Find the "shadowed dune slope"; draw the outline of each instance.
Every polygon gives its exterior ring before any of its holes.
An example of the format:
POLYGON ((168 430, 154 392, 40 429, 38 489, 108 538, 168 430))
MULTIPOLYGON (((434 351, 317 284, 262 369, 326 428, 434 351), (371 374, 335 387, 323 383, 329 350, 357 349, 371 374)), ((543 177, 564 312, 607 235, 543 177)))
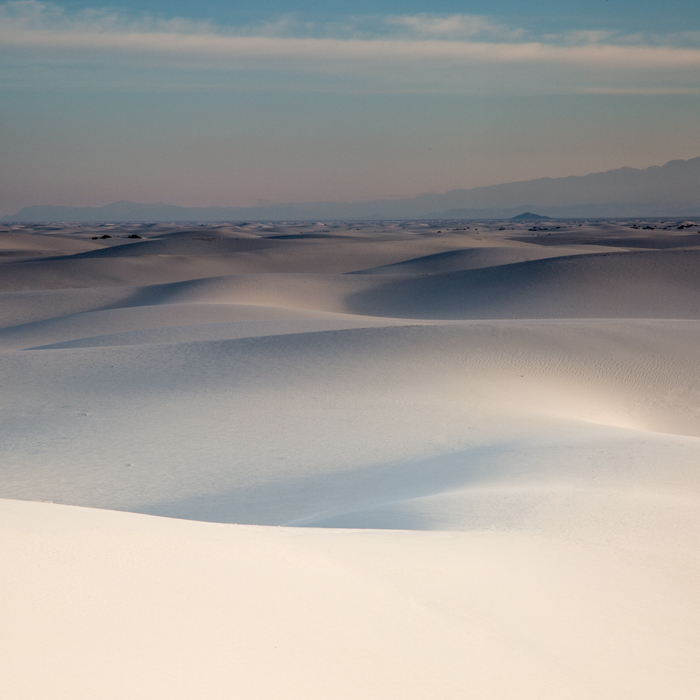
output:
POLYGON ((88 253, 21 262, 3 263, 0 291, 10 291, 127 285, 132 286, 155 284, 234 274, 297 273, 340 274, 393 263, 416 257, 468 246, 470 242, 452 237, 414 237, 408 240, 326 239, 279 240, 264 238, 229 239, 223 238, 210 239, 203 235, 196 239, 183 237, 172 240, 146 240, 135 243, 120 242, 88 253))
POLYGON ((662 232, 656 231, 643 236, 628 234, 624 236, 614 235, 573 235, 569 233, 563 233, 516 237, 512 239, 548 247, 553 246, 592 245, 599 244, 612 247, 619 247, 633 249, 647 249, 652 250, 694 247, 700 247, 700 236, 696 229, 692 233, 662 232))
POLYGON ((478 247, 444 252, 361 271, 356 274, 427 274, 442 273, 491 267, 551 257, 558 257, 566 255, 587 254, 606 251, 605 246, 588 246, 560 248, 554 250, 531 245, 519 247, 478 247))
MULTIPOLYGON (((35 320, 57 317, 36 302, 45 298, 58 314, 62 304, 65 314, 102 309, 171 304, 222 304, 292 308, 309 312, 347 313, 358 316, 412 319, 564 318, 700 318, 700 279, 696 271, 700 262, 700 252, 676 251, 582 255, 531 261, 482 269, 424 275, 332 275, 310 274, 256 274, 209 277, 137 287, 117 287, 112 291, 102 288, 98 292, 62 291, 53 295, 39 291, 0 295, 0 304, 16 322, 24 312, 35 320)), ((219 272, 222 261, 216 259, 209 272, 219 272)), ((189 273, 204 271, 185 261, 189 273)), ((167 263, 158 265, 167 277, 171 275, 167 263)), ((104 281, 98 266, 90 272, 104 281)), ((122 326, 121 331, 142 330, 142 326, 131 328, 122 326)), ((149 267, 144 274, 153 278, 149 267)), ((219 322, 218 317, 204 322, 219 322)))
POLYGON ((152 240, 125 243, 73 255, 72 259, 99 259, 121 257, 165 255, 171 256, 182 255, 227 255, 276 248, 280 246, 272 240, 258 237, 249 237, 241 238, 208 236, 204 233, 189 233, 169 236, 152 240))
POLYGON ((50 236, 25 233, 19 232, 0 232, 0 257, 4 258, 23 257, 46 257, 54 255, 71 255, 93 250, 99 247, 92 241, 71 239, 65 236, 50 236))
POLYGON ((406 319, 395 320, 320 311, 270 306, 214 303, 170 303, 166 304, 115 307, 66 315, 0 329, 0 350, 16 350, 43 347, 59 348, 187 342, 294 333, 301 333, 349 328, 406 324, 406 319))
POLYGON ((491 268, 387 281, 346 299, 348 311, 379 316, 452 319, 465 318, 572 318, 581 317, 700 318, 700 251, 677 251, 599 254, 538 260, 491 268))
MULTIPOLYGON (((137 509, 159 503, 305 479, 314 509, 295 511, 295 518, 311 517, 317 507, 312 484, 317 476, 431 457, 480 445, 500 445, 532 435, 550 436, 589 424, 698 436, 700 421, 700 367, 698 323, 626 322, 480 324, 362 329, 224 341, 4 353, 1 364, 4 474, 0 495, 14 498, 51 499, 74 504, 137 509)), ((418 481, 432 494, 436 487, 427 476, 418 481)), ((273 503, 259 503, 267 519, 273 503)), ((236 520, 235 508, 224 517, 236 520)), ((206 518, 205 502, 198 517, 206 518)), ((246 518, 255 517, 248 505, 246 518)))

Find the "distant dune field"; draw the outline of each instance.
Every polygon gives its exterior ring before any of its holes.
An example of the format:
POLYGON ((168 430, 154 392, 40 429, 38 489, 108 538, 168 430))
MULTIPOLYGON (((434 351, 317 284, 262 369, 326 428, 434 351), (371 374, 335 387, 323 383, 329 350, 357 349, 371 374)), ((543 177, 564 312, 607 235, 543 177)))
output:
POLYGON ((462 700, 695 700, 700 680, 700 228, 695 221, 446 222, 171 225, 6 224, 0 230, 0 559, 1 697, 24 700, 147 700, 430 698, 462 700))

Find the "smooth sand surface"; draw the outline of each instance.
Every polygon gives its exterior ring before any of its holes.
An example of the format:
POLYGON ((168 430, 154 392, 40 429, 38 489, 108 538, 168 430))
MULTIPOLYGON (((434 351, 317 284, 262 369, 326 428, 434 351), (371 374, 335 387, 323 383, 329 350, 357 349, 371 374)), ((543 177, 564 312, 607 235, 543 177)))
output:
POLYGON ((148 698, 375 698, 691 700, 700 686, 700 231, 672 221, 579 223, 446 222, 183 225, 7 226, 0 230, 0 502, 2 697, 17 699, 148 698))

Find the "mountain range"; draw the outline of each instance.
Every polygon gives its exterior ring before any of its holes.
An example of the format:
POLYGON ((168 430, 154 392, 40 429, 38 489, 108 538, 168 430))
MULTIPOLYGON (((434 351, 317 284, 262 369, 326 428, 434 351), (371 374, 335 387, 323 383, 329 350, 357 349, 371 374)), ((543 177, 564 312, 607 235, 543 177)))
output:
POLYGON ((510 218, 526 211, 553 218, 581 218, 691 216, 700 216, 700 157, 688 160, 673 160, 664 165, 640 169, 626 167, 587 175, 538 179, 437 193, 428 193, 402 199, 355 202, 326 202, 269 204, 252 207, 182 207, 163 203, 143 204, 123 200, 100 207, 34 206, 25 207, 15 214, 2 217, 2 222, 196 222, 261 220, 267 221, 432 219, 451 219, 510 218))

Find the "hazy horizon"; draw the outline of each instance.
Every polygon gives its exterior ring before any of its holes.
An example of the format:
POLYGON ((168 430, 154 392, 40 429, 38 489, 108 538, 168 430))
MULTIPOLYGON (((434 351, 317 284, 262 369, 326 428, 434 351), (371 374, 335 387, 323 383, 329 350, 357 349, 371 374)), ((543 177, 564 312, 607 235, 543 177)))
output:
POLYGON ((106 222, 229 221, 246 219, 253 221, 311 221, 473 219, 507 219, 530 211, 552 218, 595 218, 693 216, 699 215, 700 157, 687 160, 676 160, 646 169, 621 168, 585 176, 539 179, 437 193, 424 193, 410 198, 341 202, 265 203, 251 207, 182 207, 168 203, 142 203, 120 200, 101 207, 84 207, 33 205, 1 218, 0 222, 106 222))
POLYGON ((623 167, 643 168, 699 155, 697 117, 700 102, 700 13, 694 2, 675 0, 661 8, 650 2, 539 2, 525 11, 513 1, 458 3, 452 1, 321 5, 310 0, 293 4, 243 2, 231 7, 214 2, 69 2, 54 4, 25 0, 0 3, 0 91, 1 192, 0 217, 31 205, 100 206, 121 200, 195 206, 252 206, 266 203, 345 202, 399 198, 538 178, 580 175, 623 167))

